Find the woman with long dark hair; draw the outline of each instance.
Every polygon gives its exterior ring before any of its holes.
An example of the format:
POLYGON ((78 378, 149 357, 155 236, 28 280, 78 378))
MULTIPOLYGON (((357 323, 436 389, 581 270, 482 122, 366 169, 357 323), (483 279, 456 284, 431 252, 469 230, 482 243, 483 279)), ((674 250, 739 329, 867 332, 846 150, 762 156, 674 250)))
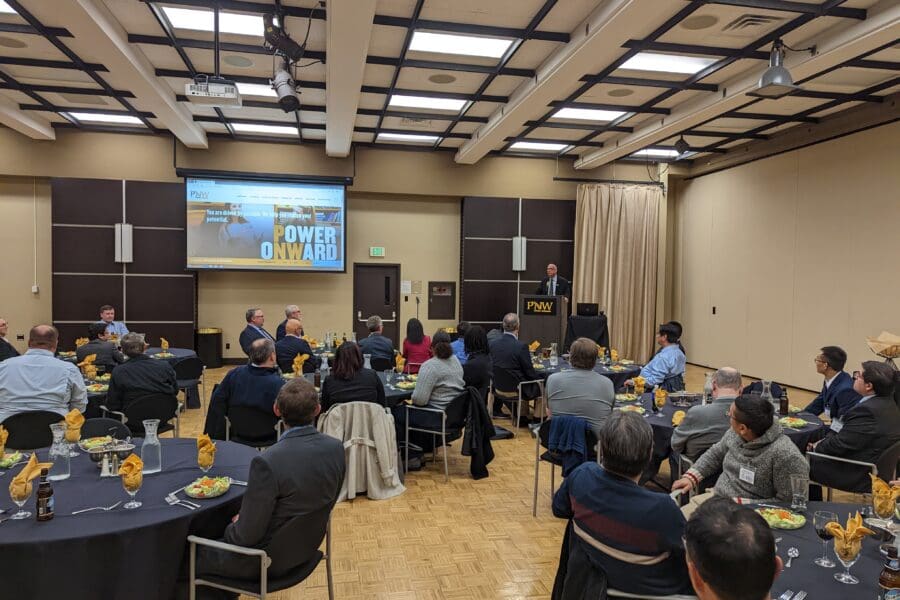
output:
POLYGON ((351 340, 342 344, 336 349, 332 373, 322 382, 321 397, 321 404, 323 413, 333 404, 357 401, 368 401, 385 405, 384 385, 375 370, 363 368, 363 357, 359 346, 351 340))
POLYGON ((431 347, 431 338, 424 334, 422 323, 419 319, 415 318, 408 319, 406 338, 403 342, 402 347, 402 355, 407 364, 403 372, 410 373, 418 373, 421 365, 431 358, 432 354, 431 347))
POLYGON ((467 360, 463 367, 464 380, 467 387, 476 387, 482 395, 482 399, 486 402, 488 389, 492 378, 493 367, 486 334, 483 328, 477 324, 468 328, 464 337, 464 348, 467 356, 467 360))

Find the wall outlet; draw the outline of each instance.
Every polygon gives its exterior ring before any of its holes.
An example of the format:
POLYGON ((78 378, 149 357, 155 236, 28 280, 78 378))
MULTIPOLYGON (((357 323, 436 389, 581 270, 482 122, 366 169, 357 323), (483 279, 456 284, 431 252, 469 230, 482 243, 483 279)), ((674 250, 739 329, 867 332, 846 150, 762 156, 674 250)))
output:
POLYGON ((23 334, 17 334, 16 336, 16 340, 19 341, 24 341, 25 339, 25 335, 23 334))
POLYGON ((38 285, 33 285, 31 288, 31 292, 35 294, 39 293, 40 290, 38 285))
POLYGON ((228 350, 230 349, 230 343, 226 343, 225 345, 225 349, 228 350))

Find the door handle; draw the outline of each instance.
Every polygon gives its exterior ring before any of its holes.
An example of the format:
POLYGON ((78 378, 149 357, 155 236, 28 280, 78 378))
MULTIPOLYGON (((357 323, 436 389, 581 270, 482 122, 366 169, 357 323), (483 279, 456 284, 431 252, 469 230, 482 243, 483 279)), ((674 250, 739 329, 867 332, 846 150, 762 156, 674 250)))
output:
POLYGON ((358 322, 362 323, 366 323, 367 321, 367 319, 362 318, 362 311, 360 310, 357 311, 357 316, 358 322))
POLYGON ((391 323, 396 322, 396 311, 392 311, 392 318, 390 319, 382 319, 382 322, 387 323, 391 323))

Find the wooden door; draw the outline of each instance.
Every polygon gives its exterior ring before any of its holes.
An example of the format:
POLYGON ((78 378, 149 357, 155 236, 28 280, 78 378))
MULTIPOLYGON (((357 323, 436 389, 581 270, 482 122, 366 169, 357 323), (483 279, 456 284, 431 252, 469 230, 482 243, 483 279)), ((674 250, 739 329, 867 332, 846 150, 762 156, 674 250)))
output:
POLYGON ((366 319, 373 314, 382 317, 384 325, 383 335, 391 339, 396 349, 399 345, 399 328, 398 324, 399 308, 400 265, 395 264, 355 264, 353 270, 353 321, 357 339, 361 339, 367 336, 366 319))

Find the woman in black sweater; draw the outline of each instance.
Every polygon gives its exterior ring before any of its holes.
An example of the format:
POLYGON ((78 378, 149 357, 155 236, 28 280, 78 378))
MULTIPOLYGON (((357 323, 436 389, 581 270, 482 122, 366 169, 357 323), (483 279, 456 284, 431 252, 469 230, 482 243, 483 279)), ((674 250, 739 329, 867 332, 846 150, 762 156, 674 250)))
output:
POLYGON ((487 395, 492 377, 492 363, 486 334, 482 326, 474 325, 467 330, 464 337, 464 347, 468 357, 463 369, 464 380, 467 387, 476 387, 481 394, 483 401, 487 402, 487 395))
POLYGON ((324 414, 332 404, 360 401, 367 401, 385 405, 385 399, 384 386, 376 371, 362 368, 363 362, 363 357, 358 345, 353 342, 349 341, 341 344, 335 352, 334 366, 332 372, 322 384, 321 395, 321 410, 324 414))

